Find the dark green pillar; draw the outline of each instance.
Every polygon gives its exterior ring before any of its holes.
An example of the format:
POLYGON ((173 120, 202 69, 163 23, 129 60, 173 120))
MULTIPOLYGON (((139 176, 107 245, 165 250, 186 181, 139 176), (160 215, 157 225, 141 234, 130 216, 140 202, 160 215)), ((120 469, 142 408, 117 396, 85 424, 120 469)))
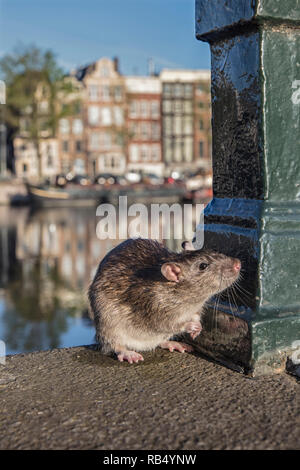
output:
POLYGON ((235 367, 252 371, 253 374, 284 370, 287 356, 294 356, 300 336, 300 0, 196 0, 196 37, 209 43, 211 48, 212 70, 213 183, 214 198, 205 211, 205 246, 241 258, 243 265, 242 289, 248 293, 240 294, 235 307, 230 296, 221 299, 216 315, 210 308, 204 320, 204 332, 197 341, 199 349, 235 367))

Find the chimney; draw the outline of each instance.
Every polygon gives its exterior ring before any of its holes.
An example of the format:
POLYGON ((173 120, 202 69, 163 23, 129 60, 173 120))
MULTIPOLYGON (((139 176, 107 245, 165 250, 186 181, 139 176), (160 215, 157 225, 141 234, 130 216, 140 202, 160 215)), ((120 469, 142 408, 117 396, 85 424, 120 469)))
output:
POLYGON ((114 57, 113 59, 114 65, 114 69, 118 74, 119 72, 119 59, 118 57, 114 57))

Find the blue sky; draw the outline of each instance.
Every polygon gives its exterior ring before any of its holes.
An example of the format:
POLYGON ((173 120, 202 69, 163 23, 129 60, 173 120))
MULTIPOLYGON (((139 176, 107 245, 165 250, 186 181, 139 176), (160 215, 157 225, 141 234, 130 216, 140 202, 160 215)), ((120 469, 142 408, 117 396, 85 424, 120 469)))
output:
POLYGON ((147 59, 152 56, 157 69, 166 68, 210 68, 210 54, 208 45, 195 39, 194 0, 0 0, 0 55, 11 52, 17 43, 34 44, 44 49, 49 48, 56 52, 59 63, 67 69, 87 64, 103 56, 111 57, 119 56, 121 72, 127 74, 147 74, 147 59))

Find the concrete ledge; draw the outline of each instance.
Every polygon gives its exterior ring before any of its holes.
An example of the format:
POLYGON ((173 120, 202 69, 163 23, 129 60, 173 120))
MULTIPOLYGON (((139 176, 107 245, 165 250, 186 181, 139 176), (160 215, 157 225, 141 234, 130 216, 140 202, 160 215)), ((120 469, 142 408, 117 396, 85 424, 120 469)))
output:
POLYGON ((262 377, 251 379, 195 355, 175 353, 159 350, 145 354, 145 362, 138 365, 122 364, 90 348, 80 347, 12 356, 8 357, 5 366, 0 365, 0 449, 158 449, 176 450, 185 449, 300 449, 300 428, 299 424, 300 402, 299 385, 295 379, 285 374, 262 377))

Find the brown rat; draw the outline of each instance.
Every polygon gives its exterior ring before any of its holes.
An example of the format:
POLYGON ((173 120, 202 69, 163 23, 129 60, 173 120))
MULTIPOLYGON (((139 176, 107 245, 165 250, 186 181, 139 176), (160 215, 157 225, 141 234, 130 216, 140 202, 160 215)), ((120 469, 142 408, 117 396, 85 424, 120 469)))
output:
POLYGON ((120 361, 126 360, 131 363, 144 359, 137 351, 151 350, 158 346, 172 350, 191 351, 192 347, 183 343, 169 341, 172 336, 185 332, 189 332, 193 340, 201 331, 201 314, 205 303, 209 298, 225 289, 238 279, 241 266, 240 260, 215 252, 203 250, 193 250, 191 244, 185 242, 184 250, 180 253, 171 252, 159 242, 146 239, 129 239, 110 251, 100 263, 94 279, 89 288, 89 300, 95 323, 96 335, 104 353, 115 352, 120 361))

